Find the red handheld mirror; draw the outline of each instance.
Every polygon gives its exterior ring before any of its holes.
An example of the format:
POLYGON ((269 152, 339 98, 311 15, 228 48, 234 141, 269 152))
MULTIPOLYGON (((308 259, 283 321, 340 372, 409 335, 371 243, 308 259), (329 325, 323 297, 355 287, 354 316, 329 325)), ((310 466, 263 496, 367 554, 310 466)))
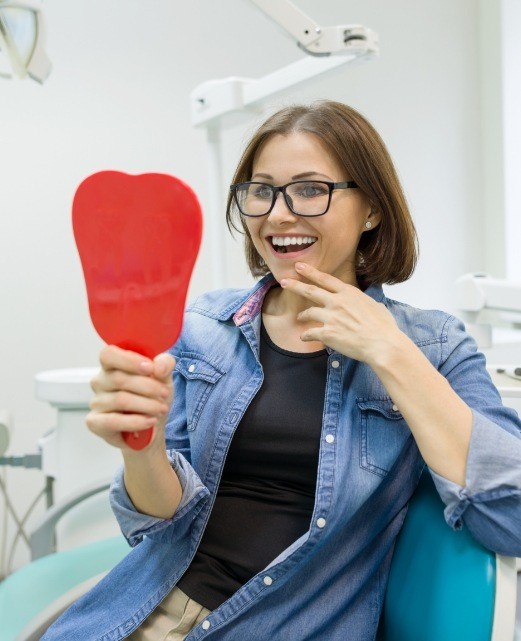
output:
MULTIPOLYGON (((74 196, 72 212, 74 234, 85 278, 90 314, 95 329, 104 341, 152 358, 171 347, 176 341, 180 333, 189 282, 201 242, 202 226, 201 208, 195 194, 189 186, 175 177, 155 173, 131 175, 115 171, 101 171, 86 178, 79 186, 74 196)), ((123 437, 129 446, 137 450, 146 446, 152 438, 152 429, 138 432, 124 432, 123 437)))

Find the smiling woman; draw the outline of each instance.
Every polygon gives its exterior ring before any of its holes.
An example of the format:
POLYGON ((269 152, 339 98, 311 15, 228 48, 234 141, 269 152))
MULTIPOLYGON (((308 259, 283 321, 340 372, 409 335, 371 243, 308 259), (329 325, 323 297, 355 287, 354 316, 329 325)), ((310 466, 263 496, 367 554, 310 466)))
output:
MULTIPOLYGON (((318 168, 312 168, 303 141, 300 155, 290 154, 294 162, 298 160, 303 172, 292 175, 289 180, 295 181, 310 177, 315 183, 324 179, 328 185, 328 202, 322 197, 321 212, 316 208, 312 210, 314 216, 324 214, 329 206, 329 201, 335 198, 333 189, 358 189, 366 198, 374 214, 378 214, 380 227, 377 231, 361 236, 358 251, 357 278, 367 282, 398 283, 408 279, 414 270, 417 257, 416 232, 394 166, 383 141, 372 125, 355 110, 345 105, 324 100, 311 106, 292 106, 278 112, 261 125, 245 150, 233 178, 238 188, 230 190, 227 207, 227 219, 228 227, 245 233, 245 251, 249 267, 254 276, 265 275, 269 270, 250 236, 246 216, 251 214, 243 209, 244 196, 240 194, 251 192, 250 181, 266 179, 270 186, 274 184, 271 174, 264 174, 258 165, 265 143, 275 136, 281 136, 279 147, 281 151, 289 144, 291 134, 307 134, 307 139, 319 146, 318 155, 335 168, 330 168, 343 182, 332 188, 333 177, 317 173, 318 168)), ((277 194, 272 187, 267 193, 268 201, 274 207, 277 194)), ((287 206, 291 209, 292 199, 286 188, 285 197, 287 206)), ((363 231, 375 229, 377 225, 367 220, 372 224, 363 231)))
POLYGON ((253 137, 238 166, 228 201, 227 222, 245 233, 247 259, 253 274, 263 276, 250 290, 221 290, 200 296, 186 311, 182 334, 171 351, 152 360, 111 346, 103 350, 88 427, 123 452, 124 468, 114 481, 111 494, 113 509, 133 550, 104 580, 68 610, 46 633, 42 640, 83 639, 158 641, 207 638, 222 641, 281 639, 289 641, 375 641, 394 546, 422 471, 426 466, 444 503, 448 528, 466 528, 480 544, 500 554, 521 555, 521 423, 513 410, 505 408, 486 370, 485 361, 459 321, 444 312, 419 310, 387 298, 381 285, 408 279, 416 263, 416 234, 393 164, 378 134, 360 114, 345 105, 329 102, 287 108, 268 119, 253 137), (150 445, 136 453, 125 444, 122 432, 155 428, 150 445))

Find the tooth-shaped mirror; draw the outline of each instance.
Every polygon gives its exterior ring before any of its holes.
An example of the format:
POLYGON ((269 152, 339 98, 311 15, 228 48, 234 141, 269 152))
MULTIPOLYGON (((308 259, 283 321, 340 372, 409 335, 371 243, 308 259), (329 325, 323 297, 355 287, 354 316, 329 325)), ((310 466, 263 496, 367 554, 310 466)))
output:
MULTIPOLYGON (((179 337, 189 283, 200 245, 202 232, 202 216, 198 199, 190 187, 177 178, 164 174, 153 173, 133 175, 115 171, 101 171, 86 178, 79 186, 74 196, 72 212, 74 234, 85 278, 90 314, 94 327, 104 341, 152 358, 171 347, 179 337)), ((134 449, 141 449, 149 443, 152 436, 152 429, 142 432, 124 433, 125 442, 134 449)))

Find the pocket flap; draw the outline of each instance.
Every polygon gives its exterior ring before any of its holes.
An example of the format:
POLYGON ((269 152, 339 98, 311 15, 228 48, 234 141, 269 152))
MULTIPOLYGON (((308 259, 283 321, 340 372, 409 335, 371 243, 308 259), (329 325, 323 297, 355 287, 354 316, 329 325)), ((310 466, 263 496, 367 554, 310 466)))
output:
POLYGON ((188 380, 204 380, 210 383, 216 383, 225 372, 214 364, 210 362, 207 358, 200 354, 192 353, 182 353, 177 359, 175 370, 188 380))
POLYGON ((404 418, 390 397, 383 399, 357 399, 357 405, 361 411, 367 411, 367 410, 376 412, 390 420, 401 420, 404 418))

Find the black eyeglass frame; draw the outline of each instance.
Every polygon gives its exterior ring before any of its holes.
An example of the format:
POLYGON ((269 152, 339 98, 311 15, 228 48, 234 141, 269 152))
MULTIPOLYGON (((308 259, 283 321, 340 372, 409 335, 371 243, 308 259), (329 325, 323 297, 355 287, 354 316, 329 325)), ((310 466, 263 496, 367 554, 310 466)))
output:
POLYGON ((286 204, 292 213, 297 216, 304 217, 317 217, 325 215, 328 211, 331 203, 332 195, 333 191, 339 189, 347 189, 358 188, 356 181, 336 182, 317 180, 308 180, 293 181, 284 185, 280 186, 271 185, 260 181, 248 181, 230 185, 230 191, 232 191, 235 202, 240 213, 243 216, 256 218, 269 215, 275 206, 277 196, 280 191, 282 193, 286 204), (293 208, 291 200, 287 195, 286 190, 289 186, 300 183, 317 183, 327 185, 329 190, 327 207, 323 213, 319 214, 301 214, 296 212, 293 208), (257 185, 255 184, 267 186, 272 189, 272 202, 267 212, 263 214, 246 214, 241 208, 237 194, 237 189, 242 186, 247 185, 257 185))

